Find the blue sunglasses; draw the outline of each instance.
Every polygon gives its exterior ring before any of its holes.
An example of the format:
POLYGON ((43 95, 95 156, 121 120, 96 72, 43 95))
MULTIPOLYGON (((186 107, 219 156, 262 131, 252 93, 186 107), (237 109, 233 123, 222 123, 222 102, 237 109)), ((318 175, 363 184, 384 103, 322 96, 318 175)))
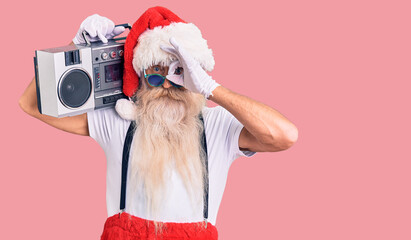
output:
MULTIPOLYGON (((159 87, 163 85, 165 81, 166 77, 162 75, 158 74, 146 74, 145 69, 144 71, 144 76, 147 81, 149 84, 150 85, 154 87, 159 87)), ((176 84, 171 81, 169 81, 174 87, 179 88, 183 87, 183 86, 176 84)))

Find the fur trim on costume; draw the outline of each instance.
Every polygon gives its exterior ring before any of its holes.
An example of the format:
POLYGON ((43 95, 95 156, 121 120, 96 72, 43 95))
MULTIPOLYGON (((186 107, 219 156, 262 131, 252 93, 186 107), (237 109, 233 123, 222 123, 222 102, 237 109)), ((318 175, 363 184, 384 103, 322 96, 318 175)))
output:
POLYGON ((128 120, 132 121, 136 120, 136 107, 133 101, 126 99, 118 99, 116 103, 115 108, 120 117, 126 120, 128 120))
POLYGON ((137 72, 141 72, 149 67, 153 65, 159 65, 168 66, 173 61, 177 60, 175 56, 162 50, 159 46, 164 45, 171 46, 169 39, 173 37, 196 59, 205 70, 212 71, 214 67, 215 62, 213 57, 212 50, 208 48, 207 41, 203 38, 199 29, 193 23, 172 23, 165 27, 157 27, 151 30, 149 29, 140 35, 137 47, 134 49, 133 66, 137 72))

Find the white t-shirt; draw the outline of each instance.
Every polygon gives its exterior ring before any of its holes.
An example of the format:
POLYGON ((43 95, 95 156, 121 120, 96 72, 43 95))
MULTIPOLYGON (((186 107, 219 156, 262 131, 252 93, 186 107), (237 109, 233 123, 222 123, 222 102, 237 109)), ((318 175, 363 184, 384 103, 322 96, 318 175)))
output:
MULTIPOLYGON (((228 171, 230 166, 235 159, 241 156, 251 157, 256 152, 244 151, 239 150, 238 139, 243 126, 232 114, 220 106, 212 108, 204 107, 202 111, 207 142, 209 177, 209 188, 208 221, 215 226, 218 211, 222 198, 226 183, 228 171)), ((112 107, 105 109, 87 112, 89 130, 90 136, 97 141, 104 150, 107 160, 106 196, 107 210, 109 217, 119 212, 121 185, 121 173, 123 145, 130 122, 121 118, 112 107)), ((192 206, 191 202, 180 177, 178 173, 173 172, 167 186, 168 192, 160 211, 161 219, 152 219, 146 214, 145 207, 145 199, 142 194, 137 192, 134 198, 135 203, 130 205, 131 197, 130 184, 127 184, 125 212, 141 218, 152 220, 167 222, 198 222, 203 221, 203 205, 202 201, 198 206, 192 206)))

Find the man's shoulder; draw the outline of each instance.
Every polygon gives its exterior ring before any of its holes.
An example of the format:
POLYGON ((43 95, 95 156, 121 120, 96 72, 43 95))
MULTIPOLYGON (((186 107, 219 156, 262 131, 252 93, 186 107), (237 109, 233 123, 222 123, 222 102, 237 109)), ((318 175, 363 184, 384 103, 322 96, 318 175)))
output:
POLYGON ((207 125, 212 124, 210 125, 219 124, 217 125, 226 123, 224 122, 229 122, 229 121, 232 117, 232 115, 224 108, 220 106, 216 106, 214 107, 203 107, 202 112, 204 120, 206 124, 207 125))
POLYGON ((123 120, 117 112, 114 107, 108 107, 104 108, 98 109, 91 111, 87 112, 88 115, 93 115, 94 117, 111 118, 121 120, 123 120))
POLYGON ((210 107, 205 106, 202 108, 202 112, 203 116, 206 115, 212 114, 218 112, 224 111, 225 110, 224 108, 220 106, 210 107))
POLYGON ((113 126, 116 125, 128 125, 129 121, 122 118, 120 116, 115 109, 116 108, 107 107, 109 108, 103 108, 88 112, 87 113, 89 124, 100 125, 107 127, 111 125, 113 126))
POLYGON ((205 118, 208 117, 226 117, 227 113, 228 115, 229 113, 226 109, 221 106, 218 105, 214 107, 206 107, 208 106, 203 107, 202 112, 202 113, 205 118))
POLYGON ((125 134, 131 122, 120 117, 114 108, 101 108, 103 109, 98 109, 87 113, 88 123, 89 128, 90 136, 95 139, 101 144, 106 144, 113 139, 122 139, 125 134))

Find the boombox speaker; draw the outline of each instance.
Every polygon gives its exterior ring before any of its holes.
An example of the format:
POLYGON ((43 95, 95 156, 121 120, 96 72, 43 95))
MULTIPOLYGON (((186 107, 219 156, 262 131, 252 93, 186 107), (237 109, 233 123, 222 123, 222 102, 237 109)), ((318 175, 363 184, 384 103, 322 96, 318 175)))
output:
POLYGON ((60 117, 80 114, 90 110, 94 109, 94 100, 93 81, 92 77, 93 73, 91 48, 84 47, 73 45, 63 47, 37 51, 35 59, 37 67, 36 79, 38 96, 38 103, 39 111, 44 114, 56 117, 60 117))

